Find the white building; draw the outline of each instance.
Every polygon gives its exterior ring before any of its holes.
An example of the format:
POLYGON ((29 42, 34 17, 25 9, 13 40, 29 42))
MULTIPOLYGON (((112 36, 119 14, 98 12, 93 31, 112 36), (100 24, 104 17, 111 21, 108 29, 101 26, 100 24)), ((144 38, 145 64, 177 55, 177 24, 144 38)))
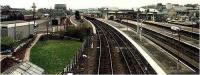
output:
POLYGON ((171 3, 167 3, 166 6, 167 9, 171 9, 173 7, 171 3))
POLYGON ((7 36, 12 38, 16 40, 21 40, 25 38, 27 38, 31 35, 34 34, 34 23, 32 22, 30 22, 18 20, 19 21, 9 21, 1 22, 1 37, 7 37, 7 36))

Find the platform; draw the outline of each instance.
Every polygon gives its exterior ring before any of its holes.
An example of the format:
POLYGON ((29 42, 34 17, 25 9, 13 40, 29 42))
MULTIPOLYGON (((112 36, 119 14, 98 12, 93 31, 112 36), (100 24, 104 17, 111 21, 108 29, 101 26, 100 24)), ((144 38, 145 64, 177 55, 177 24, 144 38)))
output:
POLYGON ((92 24, 94 23, 92 23, 88 20, 84 18, 84 21, 88 22, 92 27, 93 33, 94 34, 96 35, 96 29, 94 25, 92 24))
MULTIPOLYGON (((161 28, 155 26, 149 25, 143 23, 142 22, 142 27, 153 31, 161 34, 162 35, 163 35, 167 37, 172 38, 176 40, 178 40, 178 37, 173 37, 175 36, 171 34, 173 33, 167 30, 165 30, 161 28)), ((185 35, 181 35, 181 41, 180 39, 181 42, 186 44, 195 48, 200 49, 199 46, 199 40, 193 39, 189 37, 183 36, 185 35)), ((130 20, 123 20, 121 21, 127 22, 132 24, 137 25, 137 24, 137 22, 130 20)), ((141 24, 141 23, 138 23, 140 26, 141 24)))
POLYGON ((132 27, 128 27, 122 24, 112 21, 109 20, 97 19, 108 24, 112 26, 129 39, 133 44, 145 58, 147 60, 157 73, 161 75, 166 74, 180 74, 189 73, 193 73, 194 71, 185 65, 186 64, 180 63, 179 65, 181 68, 182 69, 177 71, 176 68, 177 63, 177 59, 168 53, 163 49, 151 41, 142 36, 142 41, 140 41, 138 34, 135 34, 137 33, 130 28, 132 27))
POLYGON ((191 21, 187 21, 181 22, 176 21, 174 22, 168 22, 170 23, 174 24, 172 23, 180 25, 188 26, 192 27, 193 23, 196 23, 191 21))
POLYGON ((169 27, 173 26, 177 26, 181 28, 181 30, 192 33, 199 34, 199 29, 197 28, 193 28, 193 32, 192 29, 192 27, 183 26, 174 24, 167 23, 161 22, 147 21, 145 21, 151 23, 162 26, 167 27, 171 28, 169 27))

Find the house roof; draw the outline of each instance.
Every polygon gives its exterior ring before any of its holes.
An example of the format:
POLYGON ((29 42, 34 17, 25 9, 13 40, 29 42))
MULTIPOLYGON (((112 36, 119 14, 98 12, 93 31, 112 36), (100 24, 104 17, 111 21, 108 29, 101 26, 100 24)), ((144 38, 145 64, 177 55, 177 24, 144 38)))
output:
MULTIPOLYGON (((31 24, 31 25, 35 23, 33 22, 34 21, 29 22, 21 20, 18 20, 14 21, 7 21, 1 22, 1 27, 14 27, 16 23, 16 26, 23 26, 31 24)), ((34 24, 38 25, 37 24, 37 23, 34 24)))
POLYGON ((41 68, 34 64, 30 62, 22 62, 24 63, 20 63, 10 68, 4 72, 3 73, 3 74, 18 75, 42 75, 44 73, 44 69, 41 68))

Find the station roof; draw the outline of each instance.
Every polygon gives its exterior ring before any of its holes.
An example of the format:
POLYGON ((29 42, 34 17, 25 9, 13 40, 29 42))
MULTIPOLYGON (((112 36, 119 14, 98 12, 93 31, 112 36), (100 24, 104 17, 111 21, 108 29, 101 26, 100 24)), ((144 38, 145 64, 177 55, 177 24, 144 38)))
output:
POLYGON ((2 73, 4 74, 19 75, 42 75, 44 73, 44 69, 41 68, 34 64, 30 62, 24 62, 19 64, 18 64, 10 68, 4 72, 2 73))
POLYGON ((192 7, 188 7, 178 6, 173 8, 176 10, 174 11, 178 11, 187 12, 187 10, 192 9, 192 7))

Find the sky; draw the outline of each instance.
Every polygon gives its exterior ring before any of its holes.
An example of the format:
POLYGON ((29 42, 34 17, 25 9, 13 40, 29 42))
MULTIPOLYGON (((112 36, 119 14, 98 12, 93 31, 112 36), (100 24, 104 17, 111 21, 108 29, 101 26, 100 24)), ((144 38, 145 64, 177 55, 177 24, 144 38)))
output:
POLYGON ((20 8, 31 9, 32 4, 33 6, 33 2, 36 4, 37 8, 54 8, 54 4, 66 4, 67 6, 67 8, 76 9, 94 8, 105 7, 115 7, 128 9, 140 7, 146 5, 148 5, 160 3, 167 4, 165 3, 182 4, 180 5, 185 4, 200 4, 200 0, 0 0, 0 5, 9 5, 14 8, 20 8))

